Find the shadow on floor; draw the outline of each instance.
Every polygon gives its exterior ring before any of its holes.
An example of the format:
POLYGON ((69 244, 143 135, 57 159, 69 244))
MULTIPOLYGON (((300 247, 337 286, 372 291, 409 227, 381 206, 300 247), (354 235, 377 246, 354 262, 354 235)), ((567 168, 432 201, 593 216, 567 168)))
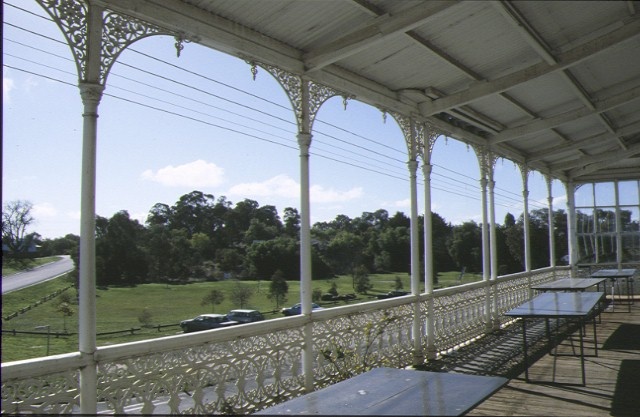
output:
POLYGON ((618 327, 604 343, 602 348, 608 350, 640 350, 640 324, 629 324, 623 323, 618 327))
POLYGON ((640 392, 640 360, 622 360, 617 379, 614 395, 612 400, 611 411, 611 416, 630 416, 637 417, 640 413, 640 407, 638 399, 640 392))
MULTIPOLYGON (((491 376, 500 376, 512 379, 524 372, 522 337, 522 328, 520 323, 515 323, 505 328, 488 334, 478 340, 441 357, 437 360, 428 362, 415 368, 419 370, 438 372, 450 372, 491 376)), ((534 363, 548 352, 549 345, 546 336, 544 320, 540 320, 536 322, 532 321, 527 325, 528 352, 530 363, 534 363)), ((575 326, 570 323, 561 323, 552 327, 551 331, 559 333, 558 341, 562 341, 575 330, 575 326)))

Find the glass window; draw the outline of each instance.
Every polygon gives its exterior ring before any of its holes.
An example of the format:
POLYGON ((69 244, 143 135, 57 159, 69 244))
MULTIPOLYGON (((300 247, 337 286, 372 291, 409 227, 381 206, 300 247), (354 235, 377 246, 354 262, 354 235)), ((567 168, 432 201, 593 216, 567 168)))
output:
POLYGON ((622 181, 618 183, 619 197, 619 205, 640 205, 639 189, 640 185, 640 181, 622 181))
POLYGON ((599 207, 596 209, 597 219, 597 233, 616 233, 616 224, 615 207, 599 207))
POLYGON ((583 184, 576 187, 575 196, 575 203, 576 207, 591 207, 594 205, 593 196, 593 184, 583 184))
POLYGON ((640 231, 640 207, 626 207, 625 208, 621 208, 620 213, 621 223, 623 232, 636 232, 640 231))
POLYGON ((578 236, 578 263, 595 263, 595 243, 594 236, 589 234, 583 234, 578 236))
POLYGON ((594 225, 592 211, 583 211, 579 210, 575 213, 577 213, 577 233, 593 233, 594 229, 594 225))
POLYGON ((640 235, 636 233, 632 234, 622 234, 622 243, 623 249, 622 258, 622 262, 640 262, 640 235))
POLYGON ((578 245, 578 263, 589 264, 615 264, 618 260, 618 251, 622 251, 622 262, 631 263, 640 261, 640 180, 589 184, 578 186, 575 193, 576 209, 576 230, 578 245), (620 221, 620 230, 622 237, 618 234, 617 221, 620 221), (618 186, 618 202, 616 202, 615 187, 618 186))
POLYGON ((601 234, 597 236, 597 240, 596 244, 598 252, 597 261, 599 263, 608 263, 617 262, 617 239, 615 234, 601 234))
POLYGON ((604 183, 595 183, 595 206, 613 206, 616 204, 615 197, 615 183, 611 182, 604 183))

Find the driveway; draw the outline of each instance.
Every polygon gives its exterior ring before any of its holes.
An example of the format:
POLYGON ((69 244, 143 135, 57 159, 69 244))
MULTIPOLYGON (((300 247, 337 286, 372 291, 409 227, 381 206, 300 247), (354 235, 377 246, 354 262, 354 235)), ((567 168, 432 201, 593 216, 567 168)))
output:
POLYGON ((28 270, 7 276, 2 276, 2 294, 4 294, 42 282, 59 277, 61 275, 74 269, 74 264, 69 255, 63 255, 61 260, 47 264, 28 270))

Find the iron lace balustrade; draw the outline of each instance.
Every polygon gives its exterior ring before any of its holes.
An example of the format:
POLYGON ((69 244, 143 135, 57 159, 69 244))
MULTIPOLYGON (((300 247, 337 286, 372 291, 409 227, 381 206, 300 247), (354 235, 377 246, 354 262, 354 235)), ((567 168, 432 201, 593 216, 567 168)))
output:
MULTIPOLYGON (((413 310, 416 302, 421 313, 421 346, 426 347, 425 329, 429 301, 433 297, 436 350, 442 353, 485 334, 488 318, 501 317, 503 312, 519 304, 528 297, 530 284, 551 281, 563 268, 546 268, 529 274, 523 273, 434 291, 433 295, 406 296, 322 310, 312 314, 274 319, 247 325, 122 344, 98 348, 94 358, 97 365, 98 412, 125 414, 151 413, 160 414, 250 413, 303 394, 302 357, 305 325, 312 325, 314 382, 316 390, 376 367, 406 367, 413 363, 413 310), (487 286, 497 298, 498 311, 486 311, 487 286)), ((77 352, 67 354, 2 364, 2 413, 70 413, 79 411, 79 369, 90 362, 77 352)))

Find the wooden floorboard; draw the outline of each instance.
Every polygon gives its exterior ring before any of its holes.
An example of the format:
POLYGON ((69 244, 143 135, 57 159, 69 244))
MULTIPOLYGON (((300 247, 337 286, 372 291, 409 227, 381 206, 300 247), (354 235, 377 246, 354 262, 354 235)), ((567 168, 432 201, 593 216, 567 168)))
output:
MULTIPOLYGON (((640 301, 636 301, 629 313, 626 306, 616 306, 614 313, 610 308, 601 314, 602 322, 597 324, 596 328, 599 356, 595 356, 592 326, 587 326, 586 343, 586 386, 581 386, 581 370, 579 357, 550 355, 546 347, 546 338, 539 338, 534 343, 538 348, 536 359, 529 369, 530 383, 525 382, 522 364, 522 350, 516 346, 522 339, 514 336, 521 327, 517 324, 505 330, 501 336, 504 340, 500 341, 499 337, 487 345, 487 351, 482 353, 478 347, 473 354, 461 352, 456 355, 466 360, 444 359, 439 366, 442 371, 482 373, 489 375, 502 375, 510 378, 511 382, 467 414, 474 416, 640 416, 640 301), (493 354, 497 358, 493 365, 488 365, 493 354), (499 357, 506 352, 509 358, 499 357)), ((579 349, 578 333, 568 329, 563 336, 563 340, 557 345, 557 354, 570 355, 579 349)))

